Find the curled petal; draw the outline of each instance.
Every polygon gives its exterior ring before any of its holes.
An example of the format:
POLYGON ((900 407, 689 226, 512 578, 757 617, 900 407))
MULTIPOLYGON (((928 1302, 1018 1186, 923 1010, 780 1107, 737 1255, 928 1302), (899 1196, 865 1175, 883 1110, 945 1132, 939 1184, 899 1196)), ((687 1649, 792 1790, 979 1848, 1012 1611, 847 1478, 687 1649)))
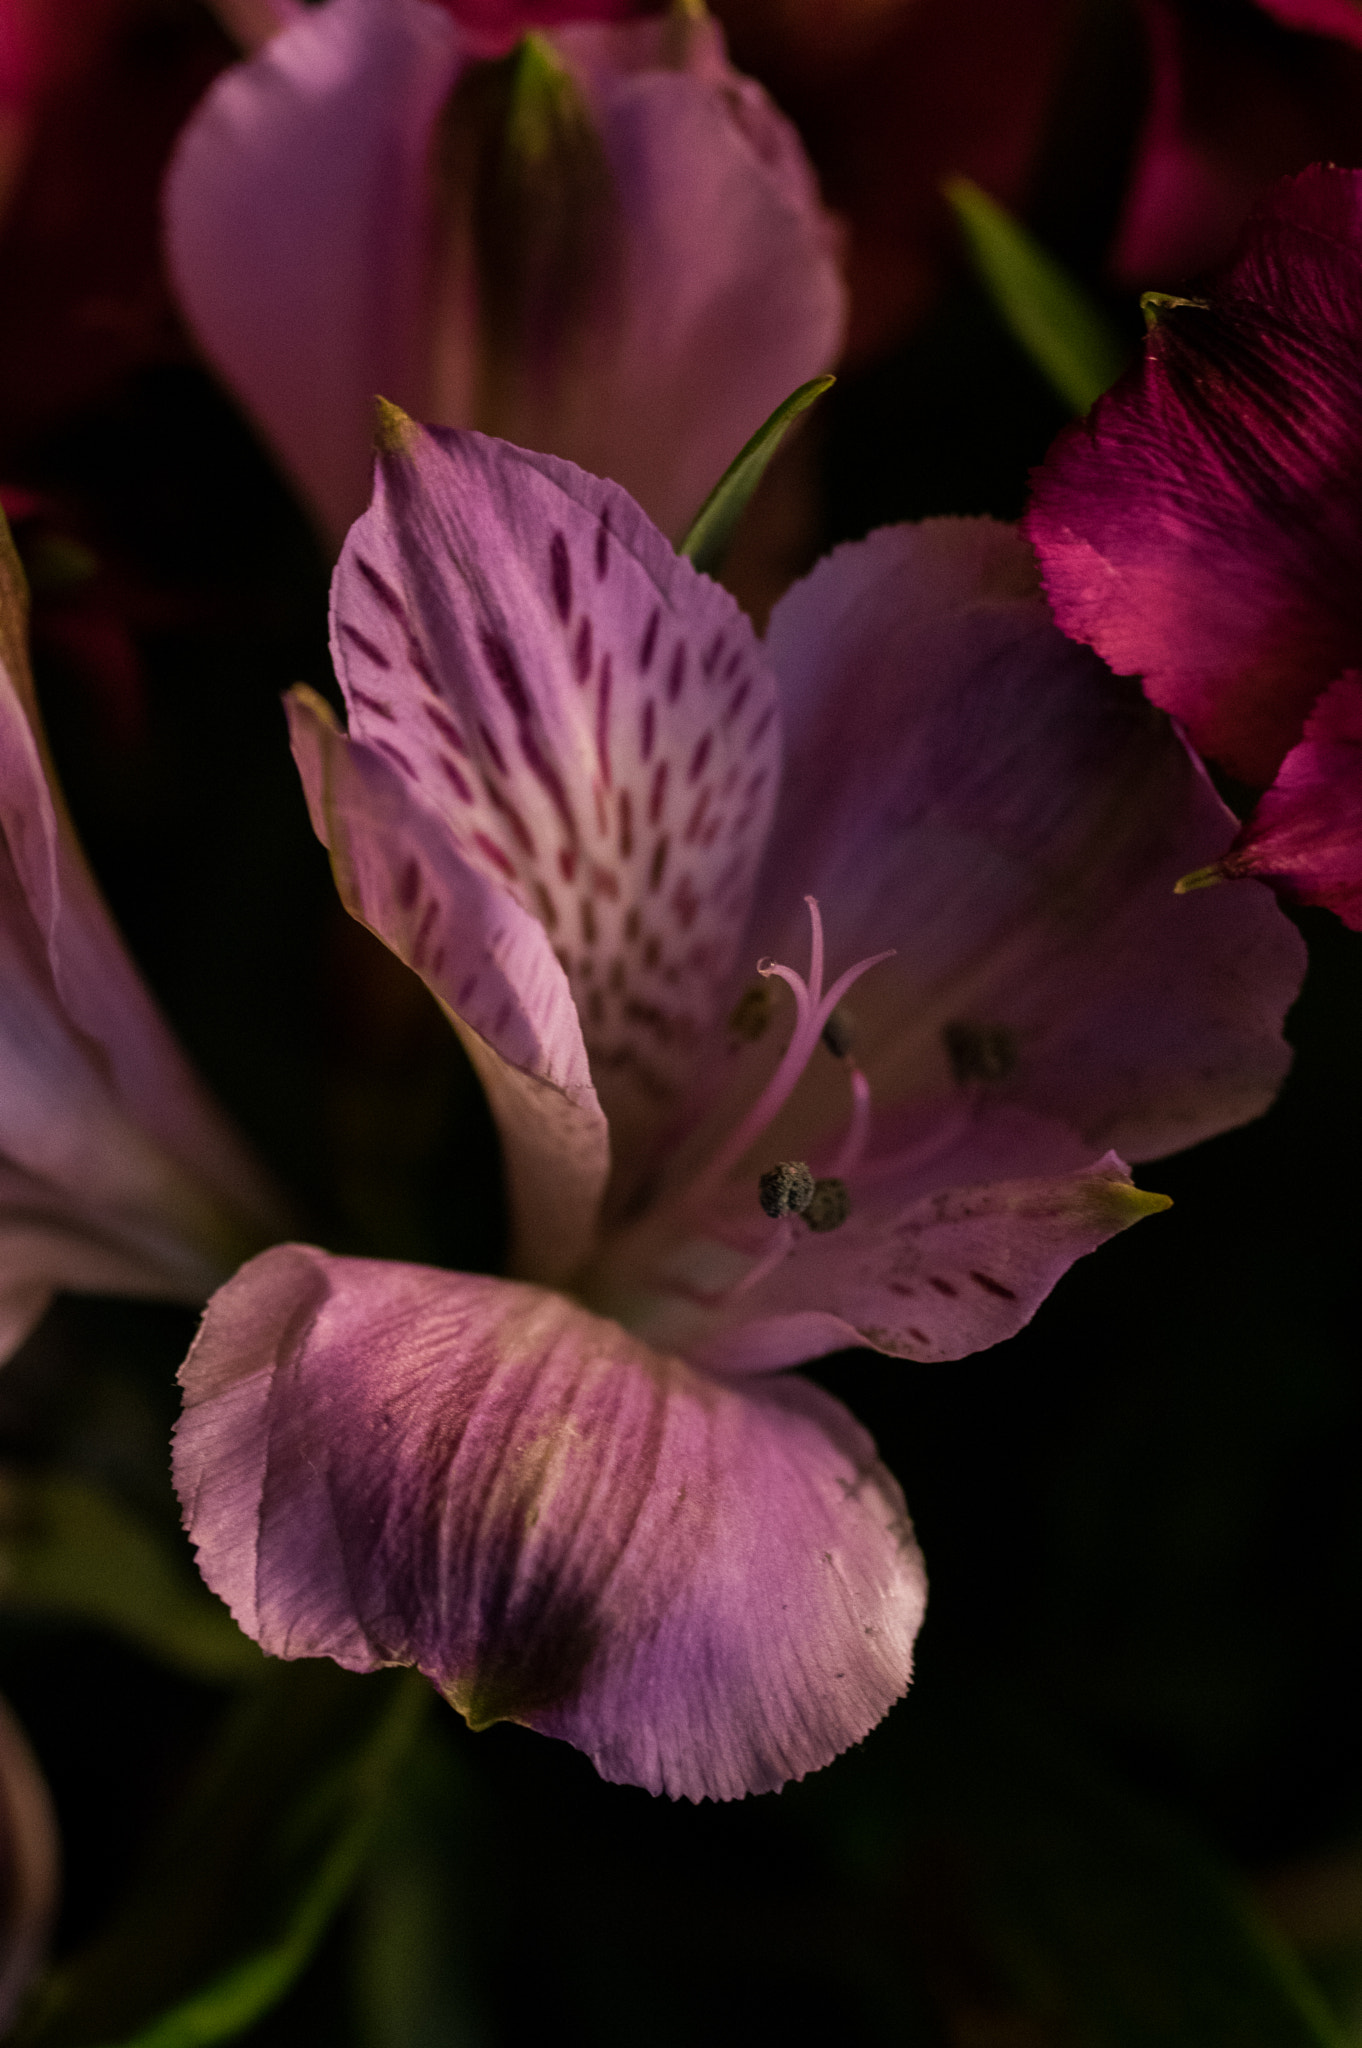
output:
MULTIPOLYGON (((1037 1151, 1007 1150, 1007 1179, 1073 1167, 1111 1148, 1133 1159, 1157 1157, 1262 1112, 1289 1064, 1280 1026, 1304 968, 1300 939, 1262 891, 1175 898, 1178 877, 1223 850, 1234 823, 1165 719, 1056 630, 1037 591, 1033 557, 1013 530, 985 521, 945 520, 887 529, 835 552, 776 606, 767 645, 781 677, 788 763, 745 951, 791 957, 805 889, 818 895, 829 944, 829 971, 890 945, 898 950, 852 991, 856 1056, 874 1096, 865 1166, 901 1198, 996 1177, 996 1119, 1028 1118, 1037 1151)), ((848 1119, 847 1080, 840 1061, 816 1054, 800 1099, 805 1123, 769 1133, 770 1157, 816 1157, 848 1119)))
POLYGON ((569 1275, 589 1248, 609 1164, 609 1143, 566 977, 540 923, 462 857, 436 815, 411 798, 406 780, 388 759, 345 738, 322 699, 300 688, 287 701, 293 746, 316 831, 328 847, 344 906, 425 980, 451 1019, 487 1089, 502 1139, 513 1225, 512 1258, 518 1271, 546 1281, 569 1275))
POLYGON ((1138 365, 1058 440, 1037 476, 1024 530, 1035 545, 1055 615, 1065 632, 1093 646, 1120 673, 1139 673, 1152 700, 1180 718, 1197 748, 1253 784, 1269 783, 1320 690, 1356 659, 1362 643, 1362 603, 1355 565, 1362 547, 1362 345, 1362 173, 1317 167, 1281 184, 1250 218, 1234 262, 1188 302, 1175 301, 1159 315, 1138 365))
POLYGON ((1294 901, 1329 908, 1352 928, 1362 930, 1362 677, 1353 672, 1337 680, 1322 696, 1307 720, 1303 740, 1287 756, 1272 787, 1265 793, 1227 854, 1204 872, 1204 879, 1257 876, 1294 901))
POLYGON ((0 2030, 8 2030, 23 1997, 41 1964, 56 1906, 59 1858, 56 1823, 46 1785, 23 1733, 7 1706, 0 1700, 0 2030))
MULTIPOLYGON (((678 1344, 704 1368, 725 1371, 766 1370, 858 1343, 892 1355, 930 1362, 959 1358, 1002 1341, 1025 1325, 1071 1264, 1123 1229, 1169 1206, 1168 1198, 1133 1187, 1125 1164, 1111 1154, 1084 1172, 952 1189, 896 1209, 873 1191, 840 1228, 823 1236, 793 1228, 788 1258, 759 1285, 708 1311, 684 1305, 674 1293, 642 1327, 652 1342, 678 1344)), ((722 1277, 711 1256, 710 1283, 722 1277)))
POLYGON ((123 949, 78 846, 51 775, 26 656, 26 592, 7 529, 0 532, 0 1341, 13 1349, 57 1286, 197 1300, 280 1226, 278 1204, 192 1075, 123 949))
POLYGON ((511 1718, 584 1748, 605 1777, 695 1799, 770 1789, 821 1765, 865 1734, 907 1686, 925 1588, 899 1492, 864 1433, 832 1399, 797 1379, 735 1387, 711 1380, 557 1295, 515 1283, 357 1260, 290 1245, 256 1259, 216 1296, 182 1374, 186 1407, 176 1437, 175 1478, 204 1577, 269 1653, 331 1656, 351 1669, 416 1664, 476 1726, 511 1718))
MULTIPOLYGON (((333 582, 332 647, 349 714, 351 741, 397 770, 394 783, 456 860, 542 925, 568 979, 622 1172, 689 1073, 724 994, 770 816, 780 759, 775 687, 747 620, 726 592, 677 556, 621 490, 562 463, 472 434, 422 429, 389 409, 374 505, 349 535, 333 582)), ((460 1015, 463 1003, 413 956, 413 963, 460 1015)))

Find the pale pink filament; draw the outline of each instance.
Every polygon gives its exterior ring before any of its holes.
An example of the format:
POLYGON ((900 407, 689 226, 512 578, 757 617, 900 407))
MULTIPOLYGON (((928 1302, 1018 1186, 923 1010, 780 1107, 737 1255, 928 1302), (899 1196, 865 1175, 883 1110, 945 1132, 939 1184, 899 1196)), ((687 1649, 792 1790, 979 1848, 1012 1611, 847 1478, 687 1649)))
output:
MULTIPOLYGON (((758 1097, 704 1171, 697 1186, 708 1191, 740 1161, 790 1097, 821 1038, 831 1014, 857 980, 872 967, 892 956, 893 948, 869 957, 846 970, 827 992, 823 992, 824 940, 820 908, 814 896, 806 896, 811 925, 811 950, 808 982, 785 965, 766 959, 757 964, 762 977, 777 976, 786 982, 794 994, 797 1012, 794 1030, 781 1060, 758 1097)), ((853 1106, 852 1123, 844 1153, 855 1143, 857 1158, 863 1148, 869 1111, 869 1090, 863 1074, 852 1067, 853 1106)))
POLYGON ((860 1068, 852 1064, 850 1068, 850 1080, 853 1098, 851 1119, 848 1130, 838 1154, 829 1171, 831 1177, 846 1180, 859 1164, 864 1152, 869 1132, 871 1104, 871 1092, 869 1082, 860 1068))

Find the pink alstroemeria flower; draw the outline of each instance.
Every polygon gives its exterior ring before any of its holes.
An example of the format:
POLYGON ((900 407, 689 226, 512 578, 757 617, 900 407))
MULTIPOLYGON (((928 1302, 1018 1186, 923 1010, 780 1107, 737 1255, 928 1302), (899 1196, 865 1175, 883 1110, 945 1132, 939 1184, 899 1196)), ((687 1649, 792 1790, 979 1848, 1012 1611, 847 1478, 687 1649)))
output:
POLYGON ((952 1359, 1015 1332, 1074 1258, 1155 1208, 1113 1153, 1160 1154, 1257 1113, 1288 1062, 1279 1026, 1302 969, 1299 942, 1266 894, 1174 900, 1172 880, 1224 836, 1226 813, 1166 721, 1052 626, 1016 533, 983 520, 887 529, 832 555, 777 605, 764 649, 728 593, 680 559, 624 492, 561 461, 463 432, 425 431, 388 409, 374 505, 350 533, 333 581, 333 643, 350 729, 306 690, 290 702, 295 755, 344 900, 435 992, 483 1079, 503 1137, 517 1279, 488 1278, 278 1247, 248 1265, 214 1298, 186 1367, 175 1476, 204 1577, 269 1653, 420 1667, 475 1725, 510 1717, 578 1744, 607 1777, 696 1798, 770 1788, 819 1766, 869 1730, 907 1686, 925 1585, 898 1488, 851 1417, 813 1385, 768 1370, 855 1343, 921 1361, 952 1359))
POLYGON ((846 316, 834 235, 795 134, 756 85, 728 67, 718 26, 687 11, 629 23, 576 23, 528 46, 496 81, 476 61, 505 50, 507 39, 477 32, 426 0, 326 0, 217 82, 186 130, 165 191, 170 264, 185 311, 208 356, 243 401, 337 542, 368 499, 372 393, 387 390, 420 417, 486 429, 563 454, 623 483, 669 534, 682 533, 714 479, 781 400, 836 357, 846 316))
POLYGON ((196 1080, 125 953, 79 848, 48 760, 26 654, 27 598, 21 567, 0 517, 0 1359, 10 1356, 59 1288, 200 1302, 242 1258, 282 1232, 283 1212, 196 1080))
POLYGON ((1362 538, 1362 173, 1317 167, 1283 183, 1251 217, 1234 260, 1191 300, 1173 299, 1162 307, 1139 364, 1059 439, 1039 472, 1024 527, 1038 554, 1057 621, 1120 671, 1141 674, 1149 697, 1179 718, 1199 750, 1254 786, 1278 782, 1213 871, 1262 876, 1296 899, 1328 906, 1355 925, 1362 891, 1362 840, 1357 833, 1356 752, 1362 689, 1362 603, 1356 571, 1362 538))

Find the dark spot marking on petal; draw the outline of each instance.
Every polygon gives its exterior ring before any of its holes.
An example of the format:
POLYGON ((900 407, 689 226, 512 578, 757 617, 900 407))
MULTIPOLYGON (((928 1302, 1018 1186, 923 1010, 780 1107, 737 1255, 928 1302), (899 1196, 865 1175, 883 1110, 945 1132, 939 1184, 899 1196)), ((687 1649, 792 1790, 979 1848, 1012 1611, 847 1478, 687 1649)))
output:
POLYGON ((479 848, 507 878, 516 879, 516 869, 502 848, 484 832, 478 831, 473 834, 474 842, 479 848))
POLYGON ((562 779, 557 769, 542 753, 532 727, 527 724, 519 727, 517 735, 522 754, 532 772, 550 797, 570 837, 576 839, 578 827, 562 779))
POLYGON ((685 642, 679 642, 674 650, 668 673, 666 692, 668 703, 675 704, 681 693, 685 680, 687 660, 687 650, 685 642))
POLYGON ((352 557, 357 570, 367 583, 379 602, 391 615, 406 623, 406 608, 401 598, 391 587, 376 568, 364 558, 357 554, 352 557))
POLYGON ((495 634, 484 630, 481 635, 482 647, 490 670, 516 719, 525 720, 531 716, 531 704, 512 651, 505 641, 495 634))
POLYGON ((609 551, 610 531, 608 510, 602 510, 595 539, 595 568, 597 581, 604 580, 608 572, 610 558, 609 551))
POLYGON ((650 892, 654 892, 660 887, 665 871, 669 848, 669 839, 665 834, 656 843, 650 868, 648 885, 650 892))
POLYGON ((602 777, 608 789, 611 783, 611 767, 609 737, 609 716, 612 688, 612 665, 610 655, 606 652, 601 659, 599 680, 596 725, 596 746, 602 777))
POLYGON ((501 815, 505 817, 523 851, 533 858, 537 858, 537 849, 533 836, 519 811, 493 782, 485 783, 489 799, 501 815))
POLYGON ((469 803, 474 802, 474 793, 458 764, 445 754, 441 753, 436 756, 440 768, 448 781, 462 800, 469 803))
POLYGON ((605 898, 610 901, 618 901, 620 894, 620 885, 618 876, 613 869, 593 864, 591 875, 591 887, 594 894, 605 898))
POLYGON ((1016 1300, 1017 1296, 1014 1290, 990 1276, 976 1270, 971 1270, 969 1277, 981 1288, 999 1299, 1016 1300))
POLYGON ((427 702, 424 707, 428 719, 438 733, 458 752, 467 757, 468 747, 460 728, 452 718, 439 706, 433 703, 427 702))
POLYGON ((723 721, 725 728, 729 727, 739 715, 751 691, 752 679, 745 676, 734 692, 725 711, 723 721))
POLYGON ((577 851, 575 847, 565 846, 559 849, 558 859, 559 869, 565 882, 570 884, 574 877, 577 861, 577 851))
MULTIPOLYGON (((391 671, 392 661, 389 655, 357 628, 344 620, 339 627, 339 633, 369 661, 384 671, 391 671)), ((352 695, 359 696, 356 691, 352 695)))
POLYGON ((657 968, 661 958, 661 944, 656 935, 651 935, 645 944, 643 956, 645 966, 651 970, 657 968))
POLYGON ((959 1291, 954 1284, 938 1276, 929 1276, 929 1285, 944 1297, 956 1298, 959 1291))
POLYGON ((414 907, 420 892, 420 871, 418 863, 413 857, 405 862, 400 874, 397 885, 397 899, 401 909, 409 911, 414 907))
POLYGON ((584 685, 590 676, 593 660, 593 629, 590 617, 584 614, 579 622, 573 644, 572 655, 573 672, 578 685, 584 685))
POLYGON ((637 905, 633 905, 627 916, 624 927, 624 935, 627 942, 632 944, 636 942, 641 929, 641 914, 637 905))
POLYGON ((669 777, 669 762, 664 759, 659 764, 654 775, 650 795, 648 811, 649 822, 654 825, 659 822, 663 808, 667 784, 669 777))
POLYGON ((906 1283, 892 1279, 888 1284, 890 1291, 901 1297, 910 1299, 915 1297, 917 1289, 906 1283))
POLYGON ((650 697, 646 702, 642 713, 641 730, 641 757, 644 764, 650 760, 655 739, 656 717, 655 701, 650 697))
POLYGON ((471 998, 478 984, 479 975, 475 972, 465 978, 457 994, 456 1003, 457 1007, 462 1008, 471 998))
POLYGON ((373 749, 388 759, 404 773, 408 779, 415 781, 419 779, 415 767, 402 751, 384 738, 376 738, 367 742, 373 749))
POLYGON ((749 747, 754 746, 762 739, 775 716, 775 708, 774 704, 768 704, 752 730, 748 742, 749 747))
POLYGON ((671 899, 671 907, 682 930, 687 931, 692 927, 700 907, 700 900, 688 875, 683 875, 675 887, 671 899))
POLYGON ((546 929, 551 932, 557 928, 559 920, 557 907, 552 896, 542 881, 537 880, 534 886, 540 917, 546 929))
POLYGON ((735 650, 725 664, 722 673, 722 680, 730 681, 742 661, 741 650, 735 650))
POLYGON ((631 856, 633 848, 633 834, 632 803, 630 793, 627 789, 621 791, 619 797, 619 846, 621 858, 627 859, 631 856))
POLYGON ((701 659, 701 668, 707 679, 712 677, 726 642, 726 634, 720 630, 715 636, 701 659))
POLYGON ((692 784, 696 782, 707 764, 713 744, 713 731, 706 731, 697 743, 693 753, 688 772, 688 781, 692 784))
POLYGON ((640 675, 646 675, 654 657, 661 620, 660 608, 655 607, 650 615, 639 650, 638 665, 640 675))
POLYGON ((597 942, 597 928, 593 903, 589 897, 582 897, 579 903, 583 942, 591 947, 597 942))
POLYGON ((710 800, 711 790, 706 786, 699 793, 683 833, 684 843, 694 843, 699 836, 710 800))
POLYGON ((425 955, 438 914, 438 903, 432 899, 423 912, 411 949, 411 967, 420 974, 427 965, 425 955))
POLYGON ((625 987, 626 977, 625 965, 623 959, 617 955, 611 962, 607 978, 607 985, 610 991, 617 995, 621 993, 625 987))
POLYGON ((599 988, 593 988, 589 994, 587 1002, 588 1018, 590 1023, 598 1027, 604 1022, 604 998, 599 988))
POLYGON ((572 608, 572 594, 571 571, 566 539, 562 531, 555 531, 550 542, 550 578, 553 601, 561 621, 565 626, 570 619, 572 608))
POLYGON ((360 706, 389 723, 396 723, 396 715, 388 703, 352 686, 347 693, 351 704, 360 706))
POLYGON ((504 778, 508 773, 506 760, 495 736, 484 721, 479 721, 478 731, 486 751, 497 770, 504 778))

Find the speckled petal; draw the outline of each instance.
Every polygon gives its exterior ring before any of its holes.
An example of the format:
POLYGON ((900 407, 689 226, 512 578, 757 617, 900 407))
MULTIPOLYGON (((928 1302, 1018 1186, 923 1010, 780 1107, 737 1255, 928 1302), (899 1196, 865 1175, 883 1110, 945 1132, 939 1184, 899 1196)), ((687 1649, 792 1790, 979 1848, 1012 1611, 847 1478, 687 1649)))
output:
POLYGON ((652 1349, 558 1295, 515 1283, 359 1260, 285 1246, 251 1263, 215 1297, 182 1374, 186 1403, 175 1445, 176 1481, 204 1577, 271 1654, 332 1657, 353 1670, 403 1662, 423 1669, 475 1726, 509 1717, 582 1747, 605 1777, 695 1799, 770 1789, 820 1766, 869 1731, 906 1687, 925 1593, 921 1565, 898 1491, 865 1434, 831 1398, 797 1379, 728 1386, 652 1349))
POLYGON ((467 867, 541 923, 572 989, 617 1162, 627 1159, 667 1112, 724 994, 768 826, 780 759, 775 687, 746 618, 726 592, 677 556, 622 491, 551 457, 528 454, 475 434, 423 429, 390 414, 374 504, 349 536, 334 578, 332 643, 355 744, 382 758, 467 867))
POLYGON ((1269 783, 1318 693, 1362 652, 1362 497, 1356 485, 1362 466, 1362 172, 1317 167, 1281 184, 1251 217, 1233 264, 1197 292, 1202 303, 1175 303, 1161 312, 1138 365, 1058 440, 1037 476, 1024 528, 1040 555, 1047 593, 1063 630, 1092 646, 1119 672, 1140 674, 1151 699, 1179 717, 1198 749, 1250 783, 1269 783))

